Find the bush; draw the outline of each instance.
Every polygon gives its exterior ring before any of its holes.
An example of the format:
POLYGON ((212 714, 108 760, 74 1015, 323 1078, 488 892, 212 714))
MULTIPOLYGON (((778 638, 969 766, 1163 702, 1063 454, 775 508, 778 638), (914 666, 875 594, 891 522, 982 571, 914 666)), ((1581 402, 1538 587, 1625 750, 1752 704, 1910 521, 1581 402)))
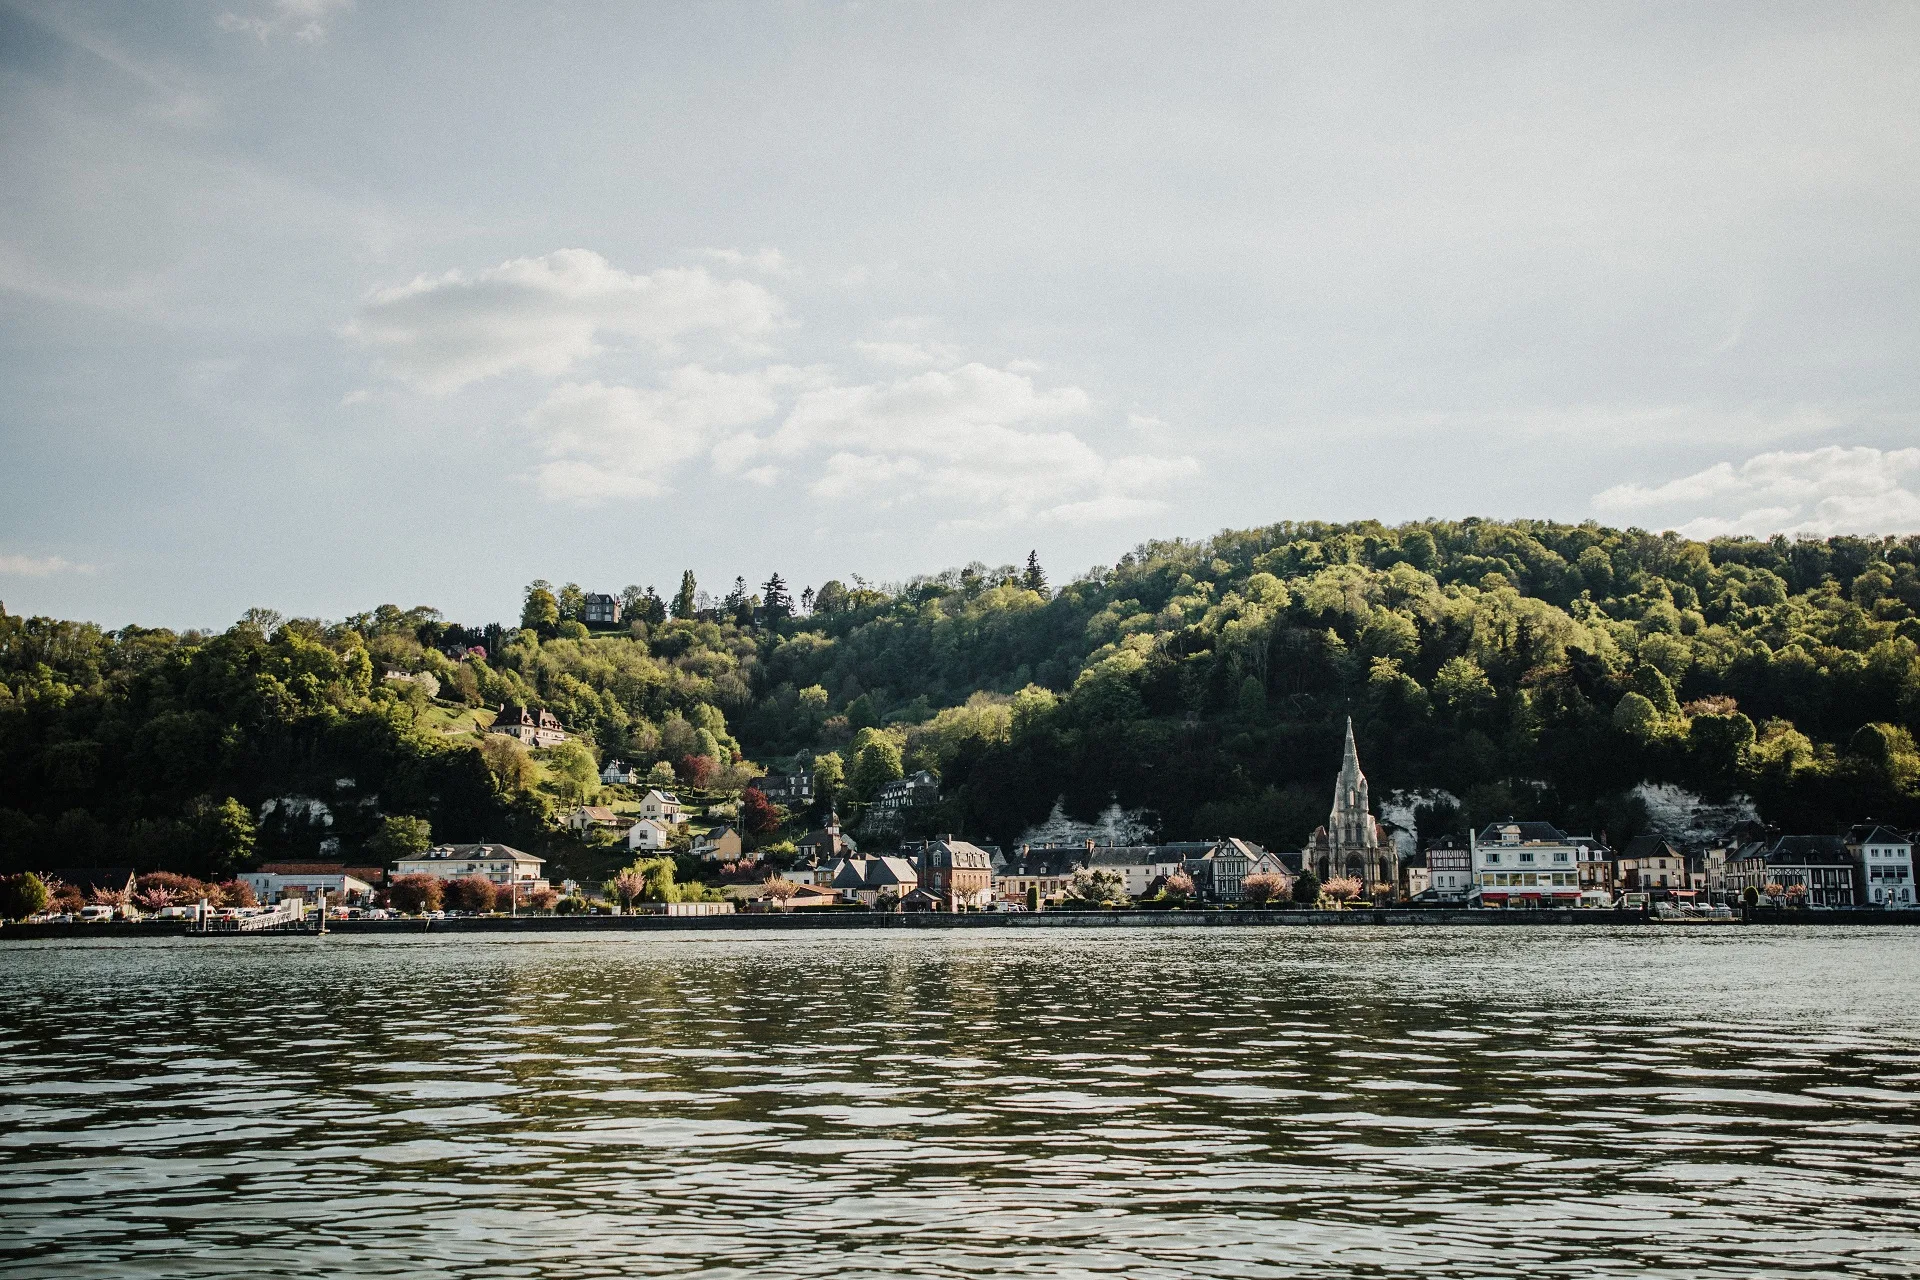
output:
POLYGON ((436 877, 425 874, 412 874, 395 878, 389 888, 389 898, 394 908, 406 914, 417 914, 441 909, 444 901, 444 883, 436 877))
POLYGON ((1311 868, 1303 868, 1301 874, 1293 880, 1292 896, 1295 903, 1310 906, 1316 904, 1320 898, 1322 887, 1320 880, 1311 868))

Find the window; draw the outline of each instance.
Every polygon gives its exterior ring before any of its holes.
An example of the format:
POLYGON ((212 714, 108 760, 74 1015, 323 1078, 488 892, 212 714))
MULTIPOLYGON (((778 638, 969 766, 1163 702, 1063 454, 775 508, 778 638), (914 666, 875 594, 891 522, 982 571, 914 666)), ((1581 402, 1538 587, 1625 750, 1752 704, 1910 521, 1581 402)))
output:
POLYGON ((1532 864, 1535 860, 1535 855, 1529 852, 1520 854, 1519 859, 1522 864, 1532 864))
POLYGON ((1568 862, 1568 854, 1564 851, 1555 852, 1554 861, 1560 864, 1564 864, 1568 862))

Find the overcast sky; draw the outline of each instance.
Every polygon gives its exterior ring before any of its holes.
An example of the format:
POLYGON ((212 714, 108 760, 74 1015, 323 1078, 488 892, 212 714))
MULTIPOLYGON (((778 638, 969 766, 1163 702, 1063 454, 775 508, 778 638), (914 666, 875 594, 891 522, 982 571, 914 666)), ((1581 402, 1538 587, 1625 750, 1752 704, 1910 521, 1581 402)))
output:
POLYGON ((312 0, 0 6, 0 597, 11 611, 172 626, 224 625, 250 605, 333 618, 384 602, 434 604, 471 623, 510 617, 535 576, 603 589, 784 574, 796 587, 858 572, 875 581, 1037 551, 1057 580, 1154 538, 1303 518, 1525 515, 1710 532, 1920 531, 1920 5, 1013 5, 909 3, 398 5, 312 0))

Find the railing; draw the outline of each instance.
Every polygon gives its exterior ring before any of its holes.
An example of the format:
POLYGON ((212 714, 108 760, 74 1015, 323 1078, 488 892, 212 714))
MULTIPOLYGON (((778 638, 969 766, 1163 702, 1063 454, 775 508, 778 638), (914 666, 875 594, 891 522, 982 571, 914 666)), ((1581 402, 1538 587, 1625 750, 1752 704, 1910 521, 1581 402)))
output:
POLYGON ((204 917, 198 925, 198 932, 208 933, 255 932, 293 929, 304 927, 308 907, 302 898, 287 898, 270 910, 249 916, 225 917, 212 916, 204 917))

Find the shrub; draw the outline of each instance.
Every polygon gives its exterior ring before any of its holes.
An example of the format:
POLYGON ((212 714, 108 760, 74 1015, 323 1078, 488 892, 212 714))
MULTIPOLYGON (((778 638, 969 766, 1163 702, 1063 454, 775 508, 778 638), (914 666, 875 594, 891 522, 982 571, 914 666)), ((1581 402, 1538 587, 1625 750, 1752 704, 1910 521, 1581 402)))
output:
POLYGON ((1303 868, 1301 874, 1293 880, 1292 896, 1295 903, 1311 906, 1317 903, 1321 895, 1322 885, 1318 877, 1311 868, 1303 868))

